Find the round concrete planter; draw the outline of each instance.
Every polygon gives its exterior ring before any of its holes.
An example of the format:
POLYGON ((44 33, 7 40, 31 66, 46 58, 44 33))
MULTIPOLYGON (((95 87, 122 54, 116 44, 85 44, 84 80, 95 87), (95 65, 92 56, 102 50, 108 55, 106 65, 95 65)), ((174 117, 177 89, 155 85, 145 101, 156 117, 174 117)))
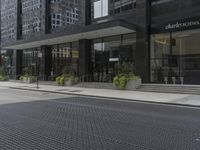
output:
POLYGON ((70 80, 65 81, 64 85, 67 86, 71 86, 78 83, 78 78, 75 78, 75 80, 68 79, 70 80))
POLYGON ((75 83, 71 80, 67 80, 66 82, 65 80, 65 86, 70 86, 74 84, 75 83))
POLYGON ((141 79, 135 79, 137 80, 132 80, 128 81, 126 86, 126 90, 135 90, 139 88, 141 85, 141 81, 142 83, 141 79))
MULTIPOLYGON (((134 79, 136 80, 131 80, 127 82, 126 87, 124 90, 135 90, 138 89, 141 85, 141 81, 142 83, 141 79, 134 79)), ((114 88, 118 90, 122 90, 114 84, 113 83, 114 88)))
POLYGON ((23 83, 31 84, 32 83, 36 82, 36 81, 30 78, 24 78, 20 81, 23 83))

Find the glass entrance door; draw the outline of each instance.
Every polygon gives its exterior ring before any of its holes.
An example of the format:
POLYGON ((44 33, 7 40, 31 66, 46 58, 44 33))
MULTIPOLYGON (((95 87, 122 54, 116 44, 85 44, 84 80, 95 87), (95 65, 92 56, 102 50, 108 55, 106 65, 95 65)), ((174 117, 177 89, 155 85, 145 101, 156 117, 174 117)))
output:
MULTIPOLYGON (((134 52, 136 49, 136 34, 132 33, 133 34, 128 34, 115 36, 102 38, 93 40, 93 55, 92 59, 93 65, 93 81, 96 82, 112 82, 113 78, 118 74, 119 66, 120 63, 124 63, 124 62, 132 64, 132 66, 136 66, 134 64, 135 60, 134 56, 134 52)), ((134 67, 130 69, 134 69, 134 67)))

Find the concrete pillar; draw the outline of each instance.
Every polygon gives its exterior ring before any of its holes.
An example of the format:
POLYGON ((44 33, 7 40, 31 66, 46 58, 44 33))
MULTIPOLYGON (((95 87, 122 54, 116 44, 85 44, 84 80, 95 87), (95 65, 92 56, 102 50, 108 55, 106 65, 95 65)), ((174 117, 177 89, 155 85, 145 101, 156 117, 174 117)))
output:
POLYGON ((13 53, 13 64, 12 73, 13 79, 19 79, 20 75, 24 74, 23 73, 22 70, 23 56, 23 51, 21 50, 14 50, 13 53))
POLYGON ((41 46, 41 50, 40 51, 42 54, 42 58, 39 58, 39 75, 41 80, 43 80, 47 81, 49 78, 51 74, 52 64, 52 51, 51 46, 41 46))
POLYGON ((79 56, 78 69, 78 73, 80 76, 90 74, 92 74, 92 69, 91 54, 92 54, 91 47, 91 40, 90 40, 82 39, 84 40, 79 40, 79 56))
POLYGON ((136 73, 140 76, 142 77, 142 82, 145 83, 149 83, 150 81, 150 41, 149 28, 149 24, 150 20, 149 15, 150 1, 148 0, 139 0, 141 1, 137 1, 137 20, 139 25, 137 27, 137 34, 136 39, 137 37, 136 51, 135 56, 136 54, 136 73))

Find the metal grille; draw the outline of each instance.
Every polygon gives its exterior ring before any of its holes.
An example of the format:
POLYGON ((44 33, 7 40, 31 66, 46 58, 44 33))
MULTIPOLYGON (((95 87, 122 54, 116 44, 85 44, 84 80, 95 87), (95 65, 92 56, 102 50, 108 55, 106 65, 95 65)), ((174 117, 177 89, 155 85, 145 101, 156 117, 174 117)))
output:
POLYGON ((196 150, 200 149, 200 143, 198 139, 200 138, 200 129, 199 110, 162 106, 117 102, 107 100, 90 98, 76 97, 71 98, 45 101, 41 101, 3 105, 0 106, 0 149, 18 150, 27 149, 46 149, 51 150, 55 149, 80 150, 163 150, 161 149, 168 150, 196 150))

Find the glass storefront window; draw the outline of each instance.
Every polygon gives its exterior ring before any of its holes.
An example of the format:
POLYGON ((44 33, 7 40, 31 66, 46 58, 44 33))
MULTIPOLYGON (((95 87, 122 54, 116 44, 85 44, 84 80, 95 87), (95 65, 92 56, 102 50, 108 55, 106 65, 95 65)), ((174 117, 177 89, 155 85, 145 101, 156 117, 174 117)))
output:
POLYGON ((174 42, 173 43, 172 48, 173 62, 173 66, 175 71, 180 77, 184 77, 185 83, 192 83, 190 84, 196 83, 200 83, 200 41, 199 43, 200 35, 200 30, 192 30, 190 31, 186 31, 173 33, 172 36, 174 42))
POLYGON ((134 56, 133 56, 135 48, 136 36, 135 34, 128 34, 126 35, 122 35, 118 36, 108 37, 93 40, 93 45, 94 57, 92 61, 94 63, 93 67, 94 65, 93 71, 94 81, 101 82, 112 82, 113 77, 118 73, 119 64, 125 62, 134 63, 134 56))
POLYGON ((112 15, 117 14, 128 11, 133 10, 135 7, 136 9, 136 0, 111 0, 109 4, 110 8, 110 14, 112 15))
POLYGON ((71 57, 71 69, 75 75, 78 75, 78 67, 79 53, 79 43, 77 42, 72 42, 71 57))
POLYGON ((73 43, 68 43, 60 44, 52 46, 52 61, 53 59, 52 66, 52 74, 55 76, 61 75, 62 73, 63 68, 67 66, 68 67, 70 68, 71 72, 77 75, 78 68, 79 50, 78 51, 79 47, 78 42, 71 42, 73 43))
POLYGON ((0 58, 1 56, 0 61, 1 64, 0 65, 4 68, 7 75, 11 76, 12 74, 13 60, 13 51, 11 50, 4 50, 6 51, 2 50, 1 53, 0 58))
POLYGON ((153 35, 151 38, 151 82, 163 82, 165 76, 168 76, 169 65, 170 47, 170 34, 160 34, 156 35, 153 35))
POLYGON ((28 68, 32 70, 32 74, 35 75, 36 73, 36 53, 35 49, 26 49, 28 50, 23 50, 23 63, 22 61, 23 67, 23 71, 24 73, 24 69, 27 68, 28 68))
POLYGON ((200 83, 200 41, 199 43, 200 35, 200 30, 192 30, 188 31, 183 31, 177 32, 166 34, 160 34, 152 35, 151 48, 151 82, 165 83, 164 82, 164 77, 168 77, 169 82, 173 83, 172 82, 172 77, 176 77, 176 83, 180 83, 182 78, 184 81, 184 83, 194 84, 195 83, 200 83))

